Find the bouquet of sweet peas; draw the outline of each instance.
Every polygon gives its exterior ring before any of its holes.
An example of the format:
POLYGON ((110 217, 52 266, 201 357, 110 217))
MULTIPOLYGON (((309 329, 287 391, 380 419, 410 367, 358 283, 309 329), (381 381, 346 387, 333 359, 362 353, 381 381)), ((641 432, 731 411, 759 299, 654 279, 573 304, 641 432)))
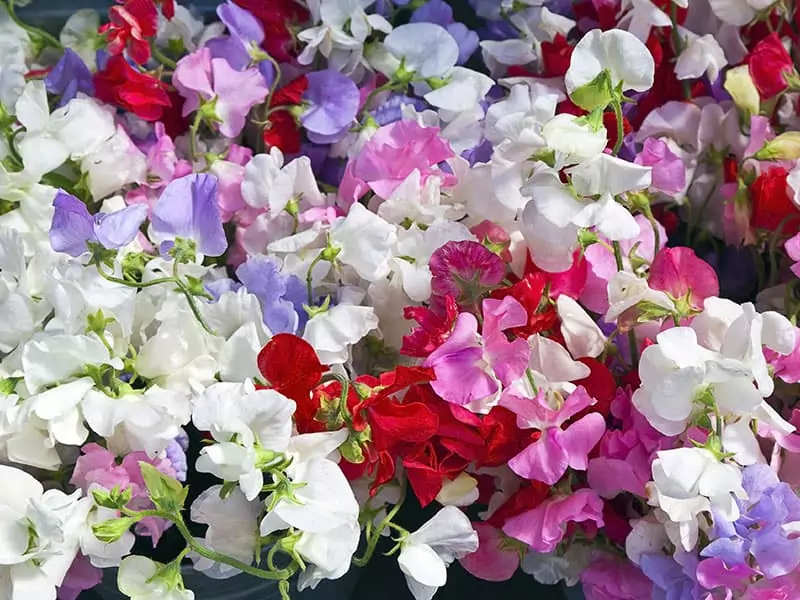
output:
POLYGON ((243 574, 275 581, 284 598, 368 564, 380 544, 395 556, 415 600, 432 599, 455 560, 476 577, 503 582, 520 569, 542 583, 581 583, 587 600, 800 598, 800 387, 800 116, 800 79, 793 56, 800 31, 796 2, 762 0, 471 0, 456 14, 445 0, 225 0, 213 22, 172 0, 118 0, 106 16, 79 9, 56 36, 20 19, 17 0, 3 0, 0 26, 0 598, 74 598, 101 582, 102 569, 117 568, 119 590, 134 600, 194 598, 181 577, 187 565, 216 580, 243 574), (440 509, 413 532, 398 516, 405 500, 440 509), (135 539, 157 547, 166 532, 182 542, 166 563, 135 539))

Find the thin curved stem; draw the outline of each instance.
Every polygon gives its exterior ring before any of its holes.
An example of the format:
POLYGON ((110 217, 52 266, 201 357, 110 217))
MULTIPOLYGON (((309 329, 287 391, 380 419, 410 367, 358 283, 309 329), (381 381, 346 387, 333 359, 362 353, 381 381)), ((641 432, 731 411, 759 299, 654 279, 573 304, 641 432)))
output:
POLYGON ((172 59, 168 57, 164 54, 158 48, 155 43, 151 43, 151 52, 154 58, 155 58, 162 64, 168 67, 173 70, 177 67, 177 63, 172 59))
POLYGON ((47 45, 57 49, 63 49, 63 47, 59 40, 46 31, 28 24, 21 19, 16 14, 14 6, 15 5, 14 0, 5 0, 3 3, 6 8, 10 18, 16 25, 23 29, 31 35, 36 36, 45 41, 47 45))
POLYGON ((353 557, 352 564, 359 567, 363 567, 368 563, 375 551, 378 542, 384 529, 390 524, 399 511, 405 499, 406 491, 406 484, 403 480, 400 498, 377 527, 373 530, 372 534, 368 540, 368 544, 364 554, 361 558, 353 557))
MULTIPOLYGON (((631 365, 633 369, 637 369, 639 360, 638 351, 638 344, 635 333, 635 327, 632 327, 628 332, 628 337, 630 349, 631 361, 631 365)), ((619 241, 614 240, 612 244, 617 271, 622 271, 624 268, 623 258, 619 241)))
POLYGON ((621 102, 617 99, 612 102, 616 120, 617 138, 613 150, 614 156, 618 155, 622 145, 624 136, 624 126, 621 102))
POLYGON ((313 270, 320 261, 323 260, 323 252, 320 252, 313 260, 309 266, 307 272, 306 278, 306 282, 308 302, 309 306, 313 306, 313 270))

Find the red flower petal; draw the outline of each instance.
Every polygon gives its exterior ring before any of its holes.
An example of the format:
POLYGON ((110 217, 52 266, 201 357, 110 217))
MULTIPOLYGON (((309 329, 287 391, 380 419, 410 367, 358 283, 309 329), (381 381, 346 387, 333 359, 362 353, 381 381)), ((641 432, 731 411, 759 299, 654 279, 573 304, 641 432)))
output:
POLYGON ((262 348, 257 358, 258 367, 262 374, 273 388, 298 402, 308 400, 310 392, 319 382, 322 375, 326 370, 321 364, 312 346, 304 340, 294 335, 282 333, 276 335, 262 348))

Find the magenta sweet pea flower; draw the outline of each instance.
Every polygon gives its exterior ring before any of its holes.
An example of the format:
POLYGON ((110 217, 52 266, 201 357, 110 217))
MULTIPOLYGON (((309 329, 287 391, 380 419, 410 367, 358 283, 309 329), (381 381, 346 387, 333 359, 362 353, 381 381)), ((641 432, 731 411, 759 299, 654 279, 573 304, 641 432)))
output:
POLYGON ((592 489, 577 489, 567 496, 556 496, 549 498, 537 507, 510 518, 503 527, 503 532, 511 537, 526 543, 535 551, 545 553, 554 551, 565 535, 568 523, 592 521, 600 528, 604 525, 602 500, 592 489))
POLYGON ((605 430, 605 421, 600 413, 589 413, 563 430, 562 425, 575 415, 596 402, 583 387, 579 387, 566 398, 561 408, 552 408, 548 403, 547 395, 543 390, 533 399, 520 395, 512 388, 505 392, 500 404, 517 414, 517 426, 524 429, 532 427, 541 431, 539 438, 509 461, 509 468, 521 477, 554 485, 570 467, 577 470, 586 470, 589 453, 601 438, 605 430))
POLYGON ((224 58, 213 58, 209 48, 201 48, 179 60, 172 78, 173 85, 184 98, 183 115, 187 116, 200 108, 202 104, 213 101, 214 114, 219 120, 217 125, 221 134, 230 138, 236 137, 244 127, 247 115, 253 106, 264 101, 269 91, 264 79, 257 69, 251 67, 237 72, 224 58))
POLYGON ((322 144, 332 143, 340 140, 347 134, 357 115, 360 103, 360 94, 357 86, 350 78, 334 70, 311 71, 306 76, 308 86, 301 99, 308 106, 299 118, 311 142, 322 144))
POLYGON ((670 150, 669 146, 663 140, 656 138, 648 138, 644 143, 643 151, 635 158, 635 164, 652 167, 652 188, 668 194, 676 194, 682 191, 686 184, 686 168, 681 158, 670 150))
POLYGON ((621 560, 605 554, 594 560, 581 574, 581 583, 586 600, 638 600, 651 598, 653 584, 634 564, 626 560, 621 560))
POLYGON ((666 292, 675 299, 686 299, 690 308, 694 310, 702 310, 706 298, 719 296, 719 282, 715 270, 707 263, 696 256, 695 251, 687 247, 663 248, 657 255, 651 266, 648 278, 648 285, 652 289, 666 292))
POLYGON ((448 187, 455 185, 456 179, 454 175, 439 168, 439 164, 455 156, 449 143, 440 137, 438 128, 424 127, 409 119, 392 123, 379 129, 364 146, 361 152, 348 163, 340 187, 340 196, 345 201, 351 203, 356 201, 371 189, 380 199, 387 199, 404 180, 416 169, 421 175, 421 184, 425 183, 430 176, 440 177, 443 186, 448 187))
POLYGON ((479 243, 467 240, 449 242, 434 251, 429 262, 429 267, 432 275, 431 286, 433 294, 439 297, 454 296, 462 306, 472 306, 487 292, 501 284, 506 272, 506 265, 501 258, 479 243))

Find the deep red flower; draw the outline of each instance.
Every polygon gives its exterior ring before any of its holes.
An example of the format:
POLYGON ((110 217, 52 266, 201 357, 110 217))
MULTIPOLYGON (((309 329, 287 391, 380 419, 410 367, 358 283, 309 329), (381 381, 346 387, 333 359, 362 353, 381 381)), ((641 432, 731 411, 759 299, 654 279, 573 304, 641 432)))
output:
POLYGON ((505 407, 495 406, 488 414, 483 417, 480 427, 481 433, 486 441, 486 452, 479 464, 483 466, 500 466, 505 464, 525 448, 529 443, 529 436, 516 426, 517 416, 505 407))
POLYGON ((552 330, 557 322, 558 316, 554 306, 547 301, 544 292, 547 285, 547 277, 542 273, 528 273, 519 281, 511 286, 498 289, 492 292, 491 298, 501 299, 507 296, 513 296, 525 309, 528 315, 528 322, 525 326, 511 329, 510 332, 516 336, 526 338, 534 334, 552 330))
POLYGON ((284 107, 288 109, 301 104, 302 95, 307 91, 308 83, 306 76, 300 76, 289 83, 274 94, 269 103, 269 109, 274 111, 269 116, 263 131, 262 136, 267 147, 277 147, 285 154, 295 154, 300 151, 302 138, 300 129, 293 115, 287 110, 279 108, 284 107))
POLYGON ((651 31, 646 42, 646 46, 653 58, 655 68, 658 68, 662 64, 664 57, 664 48, 663 50, 664 43, 663 36, 655 29, 651 31))
MULTIPOLYGON (((613 111, 603 112, 603 124, 606 129, 608 139, 607 148, 612 149, 615 147, 618 135, 616 114, 613 111)), ((625 116, 623 116, 623 137, 628 135, 633 129, 631 124, 625 116)))
POLYGON ((120 55, 127 49, 129 57, 138 64, 144 64, 150 59, 151 54, 149 38, 153 37, 157 34, 158 12, 153 0, 125 0, 121 5, 116 5, 109 8, 109 22, 99 28, 99 33, 106 37, 107 49, 111 55, 120 55))
POLYGON ((104 70, 97 72, 93 78, 96 97, 104 102, 134 113, 145 121, 156 121, 161 119, 166 107, 172 106, 164 83, 153 77, 135 70, 122 55, 110 57, 104 70))
POLYGON ((752 79, 762 99, 772 98, 787 89, 788 85, 786 78, 787 74, 796 74, 791 56, 784 47, 778 34, 773 32, 757 44, 745 58, 752 79))
POLYGON ((615 28, 617 24, 617 16, 620 6, 618 2, 595 2, 590 0, 576 3, 572 6, 575 14, 575 19, 579 24, 584 23, 589 23, 589 29, 592 29, 595 23, 603 31, 615 28))
POLYGON ((751 198, 752 202, 751 228, 774 232, 781 226, 784 237, 789 237, 800 231, 800 212, 789 197, 787 180, 788 172, 784 167, 773 167, 760 174, 750 187, 751 198))
POLYGON ((577 300, 583 292, 586 283, 588 266, 579 249, 573 253, 573 263, 568 270, 553 273, 544 271, 535 264, 528 252, 526 257, 525 274, 540 274, 544 277, 550 297, 554 299, 561 295, 565 295, 577 300))
POLYGON ((175 15, 175 0, 157 0, 161 7, 161 11, 164 17, 169 20, 173 19, 175 15))
POLYGON ((270 340, 258 354, 257 365, 269 386, 297 403, 296 419, 300 424, 313 419, 319 407, 312 400, 312 391, 319 383, 323 373, 327 370, 320 362, 312 346, 303 339, 291 334, 282 333, 274 336, 270 340))
POLYGON ((265 33, 264 48, 271 56, 280 62, 290 62, 295 54, 294 41, 292 26, 302 23, 308 20, 310 16, 308 10, 295 0, 233 0, 236 4, 252 13, 254 17, 260 21, 265 33))
POLYGON ((566 37, 562 34, 557 34, 551 43, 546 41, 541 43, 541 47, 543 70, 540 76, 545 77, 563 77, 566 73, 569 67, 572 54, 574 47, 568 43, 566 37))
POLYGON ((495 511, 487 521, 487 523, 501 530, 508 519, 538 507, 548 497, 550 490, 550 486, 542 482, 536 481, 531 481, 525 484, 495 511))
POLYGON ((458 314, 458 308, 454 297, 446 296, 444 300, 445 313, 441 315, 430 308, 419 306, 404 307, 404 318, 418 322, 418 327, 414 328, 411 334, 404 336, 401 349, 401 353, 407 356, 418 357, 426 357, 443 343, 451 332, 458 314))
POLYGON ((577 421, 590 412, 597 412, 601 414, 605 417, 609 415, 612 402, 616 395, 617 386, 614 377, 606 365, 596 359, 586 357, 578 360, 590 368, 590 374, 585 378, 574 382, 575 385, 583 386, 587 393, 596 400, 596 404, 589 407, 572 417, 571 421, 577 421))
POLYGON ((652 208, 654 217, 664 228, 668 236, 670 236, 677 230, 680 225, 680 220, 675 211, 668 209, 665 205, 659 204, 652 208))

